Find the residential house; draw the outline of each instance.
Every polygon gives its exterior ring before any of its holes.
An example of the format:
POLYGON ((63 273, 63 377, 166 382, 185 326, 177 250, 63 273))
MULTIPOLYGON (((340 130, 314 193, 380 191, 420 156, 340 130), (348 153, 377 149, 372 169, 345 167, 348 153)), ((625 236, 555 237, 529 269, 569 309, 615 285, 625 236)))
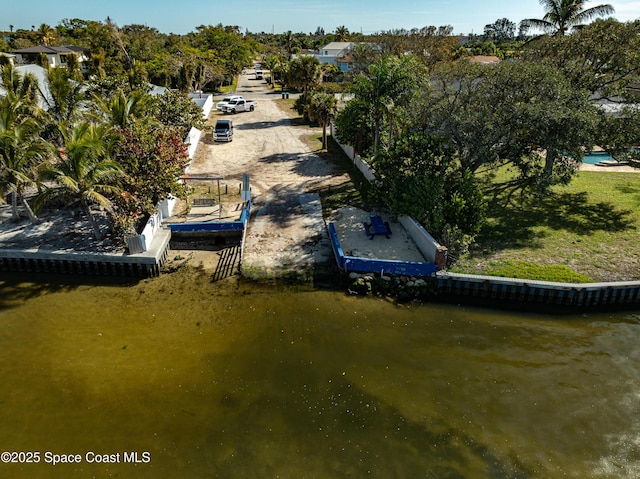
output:
POLYGON ((320 49, 319 53, 314 56, 322 63, 337 65, 340 70, 344 72, 348 72, 350 68, 350 53, 353 49, 356 43, 352 42, 331 42, 320 49))
POLYGON ((37 63, 39 58, 42 54, 46 55, 49 66, 54 67, 66 66, 68 55, 75 54, 81 66, 90 59, 86 54, 87 48, 69 45, 65 46, 52 46, 40 45, 11 51, 16 57, 16 64, 28 64, 37 63))

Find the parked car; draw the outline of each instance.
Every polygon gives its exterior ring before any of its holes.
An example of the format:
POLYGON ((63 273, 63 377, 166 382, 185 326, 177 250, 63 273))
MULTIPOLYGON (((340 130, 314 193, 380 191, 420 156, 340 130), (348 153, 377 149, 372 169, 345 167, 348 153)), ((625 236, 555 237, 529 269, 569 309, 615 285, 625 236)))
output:
POLYGON ((239 96, 237 95, 235 96, 229 96, 225 97, 216 104, 216 109, 219 111, 223 111, 224 106, 230 102, 236 100, 243 99, 243 96, 239 96))
POLYGON ((219 142, 229 142, 233 140, 233 125, 232 120, 217 120, 214 129, 213 133, 213 137, 214 141, 219 142))
POLYGON ((221 110, 225 113, 232 113, 234 114, 239 112, 252 111, 257 107, 257 102, 250 100, 239 99, 239 100, 230 101, 229 103, 223 106, 223 110, 221 110))

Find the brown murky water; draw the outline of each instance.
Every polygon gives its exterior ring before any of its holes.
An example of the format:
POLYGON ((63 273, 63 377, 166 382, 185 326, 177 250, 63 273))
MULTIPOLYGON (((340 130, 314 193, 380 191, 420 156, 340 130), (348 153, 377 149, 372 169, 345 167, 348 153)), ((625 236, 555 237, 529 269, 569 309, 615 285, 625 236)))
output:
POLYGON ((203 276, 180 272, 128 286, 35 285, 18 279, 0 281, 0 445, 2 478, 324 478, 470 478, 639 477, 640 469, 640 313, 565 317, 520 314, 443 305, 395 305, 381 299, 348 297, 341 293, 238 284, 234 279, 213 284, 203 276), (78 462, 54 464, 54 459, 78 462))

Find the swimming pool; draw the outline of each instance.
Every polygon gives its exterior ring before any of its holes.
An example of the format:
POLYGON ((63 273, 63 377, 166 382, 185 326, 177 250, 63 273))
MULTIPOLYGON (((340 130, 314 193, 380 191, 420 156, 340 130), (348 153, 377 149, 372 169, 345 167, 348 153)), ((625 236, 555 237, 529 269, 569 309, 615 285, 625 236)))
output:
POLYGON ((598 163, 602 161, 615 161, 613 157, 607 153, 603 151, 593 151, 584 154, 582 162, 589 164, 594 164, 598 163))

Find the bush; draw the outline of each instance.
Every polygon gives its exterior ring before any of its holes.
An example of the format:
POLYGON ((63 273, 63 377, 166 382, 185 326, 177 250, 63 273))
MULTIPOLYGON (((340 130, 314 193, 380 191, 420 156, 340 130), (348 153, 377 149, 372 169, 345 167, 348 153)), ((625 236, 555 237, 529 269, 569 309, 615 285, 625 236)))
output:
POLYGON ((375 161, 377 177, 376 192, 378 197, 384 200, 395 214, 411 216, 421 223, 428 231, 455 254, 461 254, 467 250, 482 226, 485 219, 485 204, 483 194, 473 174, 467 170, 463 170, 451 151, 442 141, 420 133, 413 133, 399 138, 390 149, 379 154, 375 161))

